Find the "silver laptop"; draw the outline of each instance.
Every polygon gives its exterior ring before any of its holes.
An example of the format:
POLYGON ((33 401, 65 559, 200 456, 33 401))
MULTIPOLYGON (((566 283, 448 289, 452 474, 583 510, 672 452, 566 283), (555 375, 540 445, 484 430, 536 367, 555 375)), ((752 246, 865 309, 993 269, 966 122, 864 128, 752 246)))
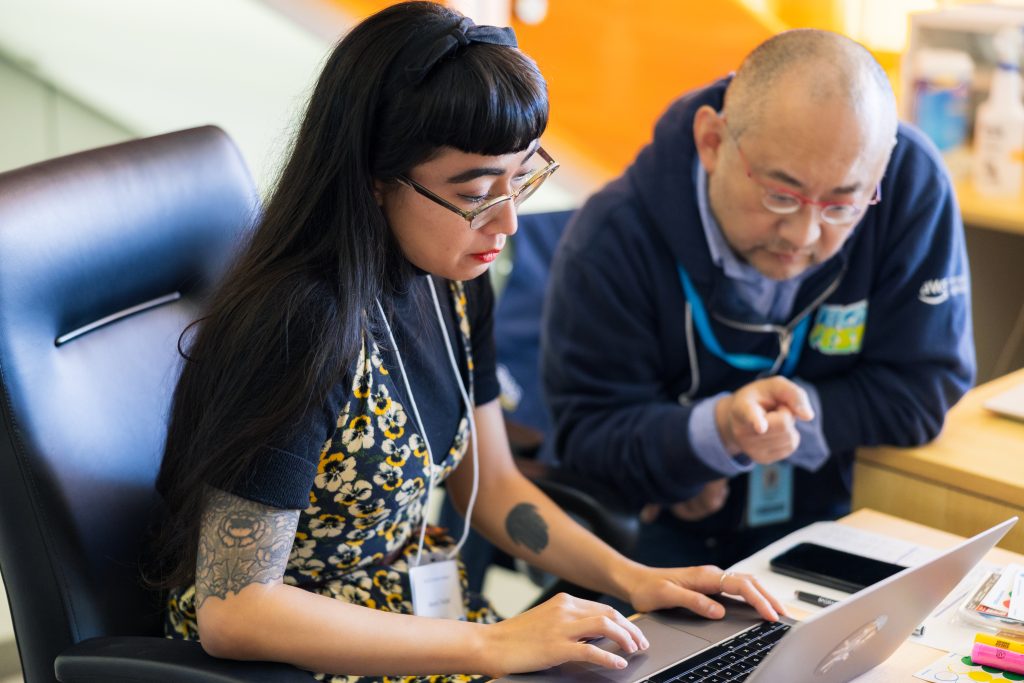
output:
POLYGON ((749 683, 777 683, 781 681, 807 681, 817 683, 836 683, 848 681, 886 660, 1016 522, 1016 516, 968 540, 921 565, 907 569, 858 592, 800 623, 785 618, 774 624, 762 620, 750 606, 726 599, 727 617, 718 621, 704 620, 685 610, 671 610, 643 615, 636 621, 651 644, 647 651, 628 656, 614 643, 603 638, 594 644, 627 658, 628 666, 621 670, 611 670, 589 664, 571 663, 534 673, 513 675, 501 680, 523 683, 546 683, 550 681, 597 681, 670 683, 742 681, 749 683))
POLYGON ((1020 383, 993 396, 983 403, 984 407, 1005 417, 1018 420, 1024 421, 1024 383, 1020 383))

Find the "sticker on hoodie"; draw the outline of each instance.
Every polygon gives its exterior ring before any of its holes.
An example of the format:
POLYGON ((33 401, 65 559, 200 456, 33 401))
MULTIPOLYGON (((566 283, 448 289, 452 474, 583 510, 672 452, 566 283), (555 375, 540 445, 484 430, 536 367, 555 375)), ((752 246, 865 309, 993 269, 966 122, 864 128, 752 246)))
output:
POLYGON ((844 305, 836 304, 824 304, 818 310, 809 337, 809 343, 812 348, 825 355, 846 355, 855 354, 861 351, 867 316, 868 302, 864 300, 844 305))

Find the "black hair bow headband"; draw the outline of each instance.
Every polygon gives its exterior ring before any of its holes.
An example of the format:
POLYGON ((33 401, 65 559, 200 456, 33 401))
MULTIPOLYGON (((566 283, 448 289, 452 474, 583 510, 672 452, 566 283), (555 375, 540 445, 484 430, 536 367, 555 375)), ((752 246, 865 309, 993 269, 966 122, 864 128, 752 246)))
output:
POLYGON ((419 85, 436 65, 440 61, 446 57, 454 55, 462 48, 473 42, 498 45, 515 48, 519 46, 513 28, 477 25, 467 17, 463 17, 459 22, 440 35, 434 34, 414 42, 408 52, 407 65, 402 69, 408 85, 419 85))

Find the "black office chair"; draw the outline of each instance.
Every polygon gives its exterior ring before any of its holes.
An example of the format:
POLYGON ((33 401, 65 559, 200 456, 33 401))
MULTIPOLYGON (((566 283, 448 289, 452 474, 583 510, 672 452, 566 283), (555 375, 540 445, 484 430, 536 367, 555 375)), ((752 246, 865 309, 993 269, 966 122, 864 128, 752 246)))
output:
POLYGON ((206 127, 98 149, 0 174, 0 519, 0 567, 11 607, 26 682, 127 681, 309 681, 310 674, 286 665, 236 662, 207 657, 198 644, 163 639, 160 598, 140 584, 140 562, 149 526, 160 511, 153 485, 162 453, 171 394, 179 371, 177 340, 184 326, 197 317, 201 298, 221 272, 258 206, 256 191, 239 152, 222 131, 206 127))
MULTIPOLYGON (((259 205, 254 186, 238 150, 220 129, 204 127, 85 152, 0 174, 0 540, 0 570, 8 592, 23 672, 27 682, 209 681, 309 681, 309 673, 281 664, 236 662, 208 657, 198 644, 163 639, 161 597, 143 586, 139 572, 148 530, 161 513, 154 483, 163 448, 171 396, 181 366, 176 344, 183 328, 200 314, 201 300, 223 270, 259 205)), ((599 535, 622 548, 624 527, 603 512, 601 503, 546 472, 540 482, 563 506, 584 516, 599 535)))

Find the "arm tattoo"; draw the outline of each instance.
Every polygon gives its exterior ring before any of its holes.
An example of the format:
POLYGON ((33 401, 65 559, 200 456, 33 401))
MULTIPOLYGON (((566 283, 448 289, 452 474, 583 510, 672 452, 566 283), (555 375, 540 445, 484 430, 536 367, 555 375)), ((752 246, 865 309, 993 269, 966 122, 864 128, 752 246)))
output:
POLYGON ((195 580, 197 609, 210 597, 225 598, 252 583, 272 583, 280 580, 284 573, 294 540, 300 511, 278 509, 248 500, 213 488, 209 488, 201 523, 195 580))
POLYGON ((520 503, 511 510, 507 517, 505 526, 508 534, 512 541, 525 547, 538 555, 548 544, 548 525, 539 514, 535 505, 528 503, 520 503))

